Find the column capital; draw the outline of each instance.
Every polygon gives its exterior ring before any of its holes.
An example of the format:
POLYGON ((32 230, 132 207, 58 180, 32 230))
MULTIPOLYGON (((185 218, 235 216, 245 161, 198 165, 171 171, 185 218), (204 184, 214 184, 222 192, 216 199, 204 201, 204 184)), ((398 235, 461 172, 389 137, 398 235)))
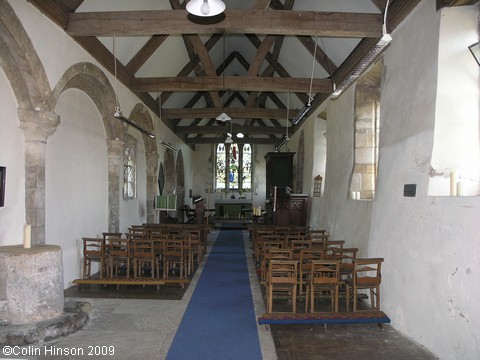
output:
POLYGON ((59 115, 53 112, 40 110, 32 110, 19 108, 17 112, 20 122, 20 128, 24 131, 25 141, 40 142, 46 143, 48 137, 54 133, 60 122, 60 118, 59 115))
POLYGON ((107 139, 107 147, 109 155, 116 155, 118 156, 123 155, 125 144, 123 140, 115 139, 107 139))

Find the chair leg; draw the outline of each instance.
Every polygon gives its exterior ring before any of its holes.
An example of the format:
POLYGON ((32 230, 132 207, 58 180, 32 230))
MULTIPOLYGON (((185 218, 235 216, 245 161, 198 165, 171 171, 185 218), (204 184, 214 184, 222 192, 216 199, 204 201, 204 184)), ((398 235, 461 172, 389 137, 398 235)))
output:
POLYGON ((353 291, 353 311, 356 312, 357 310, 357 289, 355 285, 354 284, 353 291))
POLYGON ((376 308, 379 312, 380 310, 380 288, 378 285, 376 292, 377 296, 376 301, 377 301, 376 304, 376 308))
POLYGON ((338 283, 334 291, 335 303, 335 312, 338 312, 339 310, 338 306, 339 298, 339 286, 338 283))
POLYGON ((297 290, 296 286, 294 286, 292 292, 292 312, 295 313, 296 313, 296 300, 297 290))
POLYGON ((271 286, 268 287, 267 298, 267 312, 270 313, 272 312, 272 302, 273 290, 271 286))
POLYGON ((309 298, 310 287, 311 286, 307 285, 305 295, 305 313, 309 312, 308 311, 309 305, 308 307, 310 299, 309 298))
POLYGON ((349 312, 350 296, 350 288, 347 282, 345 289, 346 291, 345 295, 346 305, 346 311, 349 312))

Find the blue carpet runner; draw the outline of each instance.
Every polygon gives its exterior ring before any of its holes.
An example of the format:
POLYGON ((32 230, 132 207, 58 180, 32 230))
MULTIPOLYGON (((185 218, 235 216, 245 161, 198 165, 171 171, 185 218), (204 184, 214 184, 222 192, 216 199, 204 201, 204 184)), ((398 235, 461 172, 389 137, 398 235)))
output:
POLYGON ((167 355, 167 359, 173 360, 182 359, 212 359, 253 360, 262 358, 250 285, 242 231, 236 230, 222 230, 219 234, 209 256, 191 299, 167 355))

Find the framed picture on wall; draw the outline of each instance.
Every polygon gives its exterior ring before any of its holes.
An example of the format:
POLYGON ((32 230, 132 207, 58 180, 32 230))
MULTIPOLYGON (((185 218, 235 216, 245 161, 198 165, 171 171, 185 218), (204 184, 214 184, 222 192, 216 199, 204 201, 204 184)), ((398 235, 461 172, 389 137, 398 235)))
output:
POLYGON ((1 166, 0 169, 0 207, 2 207, 4 206, 5 194, 6 174, 6 167, 1 166))

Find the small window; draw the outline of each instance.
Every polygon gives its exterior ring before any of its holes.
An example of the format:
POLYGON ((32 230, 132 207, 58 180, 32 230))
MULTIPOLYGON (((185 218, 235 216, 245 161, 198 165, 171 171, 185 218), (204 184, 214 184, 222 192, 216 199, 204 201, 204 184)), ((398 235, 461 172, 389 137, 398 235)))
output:
POLYGON ((124 157, 124 179, 123 194, 124 200, 136 199, 136 146, 135 139, 129 137, 127 141, 125 146, 124 157))

